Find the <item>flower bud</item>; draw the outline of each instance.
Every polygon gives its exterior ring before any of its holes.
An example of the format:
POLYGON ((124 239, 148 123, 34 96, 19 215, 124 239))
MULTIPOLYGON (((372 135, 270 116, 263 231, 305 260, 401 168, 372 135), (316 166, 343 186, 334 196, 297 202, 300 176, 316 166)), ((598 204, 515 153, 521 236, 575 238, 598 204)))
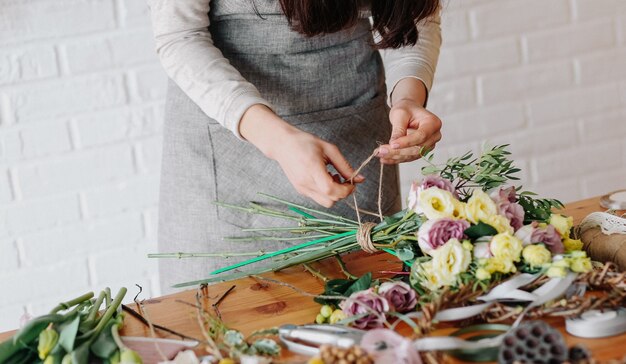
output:
POLYGON ((483 268, 478 268, 475 273, 476 278, 479 280, 489 280, 491 277, 491 273, 485 269, 483 268))
POLYGON ((315 322, 318 324, 323 324, 326 320, 326 318, 320 313, 319 315, 318 313, 315 319, 315 322))
POLYGON ((138 354, 138 353, 132 350, 128 349, 124 349, 121 353, 120 358, 120 364, 142 364, 143 362, 141 358, 138 354))
POLYGON ((325 318, 329 318, 331 315, 333 311, 333 309, 328 305, 323 305, 321 308, 320 312, 323 317, 325 318))
POLYGON ((337 309, 332 312, 332 313, 329 320, 330 324, 335 324, 344 319, 347 317, 345 313, 340 309, 337 309))
POLYGON ((46 358, 54 347, 55 347, 58 341, 59 335, 55 330, 50 327, 42 331, 39 336, 38 350, 39 358, 42 360, 46 359, 46 358))

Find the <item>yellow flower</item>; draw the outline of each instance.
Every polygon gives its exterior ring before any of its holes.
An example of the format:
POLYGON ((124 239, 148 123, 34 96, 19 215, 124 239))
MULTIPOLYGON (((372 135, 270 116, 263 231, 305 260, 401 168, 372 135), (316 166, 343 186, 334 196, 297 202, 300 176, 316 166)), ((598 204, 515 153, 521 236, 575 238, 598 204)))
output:
POLYGON ((550 251, 546 249, 544 245, 540 244, 532 244, 534 245, 529 245, 524 248, 522 254, 524 261, 532 267, 536 267, 550 262, 552 257, 550 251))
POLYGON ((491 215, 497 215, 498 210, 496 205, 492 199, 486 193, 479 189, 475 189, 472 195, 467 203, 466 208, 467 219, 473 223, 478 223, 478 222, 487 220, 491 215))
POLYGON ((466 271, 471 261, 471 252, 468 250, 463 248, 462 244, 456 239, 450 239, 448 242, 439 248, 432 252, 432 266, 435 274, 440 275, 440 281, 450 282, 449 286, 456 281, 456 277, 461 273, 466 271))
POLYGON ((332 313, 329 319, 329 323, 331 324, 335 324, 342 320, 346 318, 348 316, 340 309, 335 309, 332 313))
POLYGON ((560 214, 552 214, 549 221, 549 224, 553 225, 563 238, 569 237, 570 231, 573 226, 573 217, 569 216, 565 216, 560 214))
POLYGON ((514 230, 511 226, 509 220, 505 217, 501 215, 492 215, 481 221, 493 227, 499 233, 509 232, 510 234, 514 234, 514 230))
POLYGON ((567 274, 567 269, 563 267, 553 265, 546 271, 545 275, 551 278, 564 278, 567 274))
POLYGON ((492 257, 487 260, 483 268, 489 273, 492 274, 496 272, 505 273, 511 273, 516 272, 516 267, 512 260, 496 257, 492 257))
POLYGON ((455 197, 449 192, 435 187, 431 187, 420 192, 417 203, 416 212, 424 214, 428 219, 446 218, 452 218, 454 213, 455 207, 454 203, 455 197))
POLYGON ((472 251, 473 249, 473 245, 470 240, 463 240, 462 244, 463 248, 469 251, 472 251))
POLYGON ((569 237, 565 237, 563 241, 565 252, 579 251, 582 250, 583 246, 583 242, 581 240, 577 239, 570 239, 569 237))
POLYGON ((423 287, 429 290, 434 291, 438 290, 442 286, 446 285, 447 281, 441 281, 440 275, 435 274, 433 267, 432 260, 427 262, 420 264, 419 269, 420 277, 421 275, 420 283, 423 287))
POLYGON ((523 245, 521 241, 511 233, 507 232, 503 232, 496 235, 491 240, 489 248, 494 257, 506 260, 518 262, 520 259, 520 255, 523 249, 523 245))
POLYGON ((456 199, 453 200, 454 208, 453 213, 453 217, 459 219, 466 219, 467 215, 466 211, 467 207, 466 203, 460 201, 456 199))
POLYGON ((574 272, 579 273, 583 273, 591 271, 592 267, 591 261, 590 258, 577 258, 570 261, 570 269, 574 272))
POLYGON ((491 277, 491 273, 484 268, 478 268, 475 273, 475 277, 479 280, 489 280, 491 277))

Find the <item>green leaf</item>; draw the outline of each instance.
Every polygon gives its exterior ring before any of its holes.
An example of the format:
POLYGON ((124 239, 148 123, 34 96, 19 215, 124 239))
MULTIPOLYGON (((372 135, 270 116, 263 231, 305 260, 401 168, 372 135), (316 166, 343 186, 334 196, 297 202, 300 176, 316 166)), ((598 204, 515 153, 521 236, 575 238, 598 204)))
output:
POLYGON ((76 315, 74 318, 65 322, 60 325, 58 330, 60 334, 59 337, 59 345, 67 352, 72 352, 74 348, 75 341, 79 326, 80 322, 80 316, 76 315))
POLYGON ((472 226, 464 231, 465 235, 467 235, 470 239, 474 240, 484 236, 492 236, 497 234, 497 230, 491 226, 480 221, 478 224, 472 226))
POLYGON ((395 250, 397 258, 403 261, 409 261, 413 259, 414 258, 414 254, 413 250, 408 247, 403 247, 395 250))
POLYGON ((112 334, 112 330, 113 326, 119 324, 114 320, 110 320, 105 326, 103 330, 93 343, 90 348, 92 353, 99 358, 103 359, 107 359, 111 357, 119 348, 114 339, 112 334))
MULTIPOLYGON (((338 279, 330 280, 326 283, 324 292, 321 295, 328 296, 340 296, 347 297, 355 292, 365 290, 371 287, 372 283, 372 276, 370 271, 356 280, 338 279)), ((339 300, 330 299, 328 300, 317 296, 314 301, 320 304, 337 304, 339 300)))

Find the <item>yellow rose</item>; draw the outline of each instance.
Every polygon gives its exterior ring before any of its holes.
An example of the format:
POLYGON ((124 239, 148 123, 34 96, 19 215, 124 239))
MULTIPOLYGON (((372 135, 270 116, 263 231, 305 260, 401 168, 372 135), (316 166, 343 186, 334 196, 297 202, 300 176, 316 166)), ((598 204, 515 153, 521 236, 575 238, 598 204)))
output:
POLYGON ((581 240, 577 239, 570 239, 569 237, 565 237, 563 241, 565 252, 569 252, 578 251, 582 250, 583 246, 583 242, 581 240))
POLYGON ((489 280, 491 277, 491 273, 484 268, 478 268, 475 273, 475 277, 479 280, 489 280))
POLYGON ((499 233, 509 232, 510 234, 514 234, 514 230, 511 226, 509 220, 505 217, 501 215, 491 215, 485 219, 480 221, 491 226, 499 233))
POLYGON ((432 252, 433 260, 432 258, 433 269, 436 274, 447 278, 443 278, 440 280, 455 283, 457 276, 461 273, 466 271, 471 261, 471 252, 463 247, 461 243, 456 239, 450 239, 447 243, 432 252))
POLYGON ((567 269, 563 267, 553 265, 546 271, 545 275, 551 278, 564 278, 567 274, 567 269))
POLYGON ((455 197, 449 192, 435 187, 431 187, 420 192, 417 203, 416 212, 424 214, 429 220, 440 218, 452 218, 454 213, 455 207, 454 203, 455 197))
POLYGON ((573 226, 573 217, 570 216, 566 216, 558 214, 552 214, 549 221, 549 224, 553 225, 563 238, 569 237, 570 231, 573 226))
POLYGON ((520 260, 520 255, 523 249, 523 245, 521 241, 511 233, 507 232, 503 232, 498 234, 493 237, 491 241, 489 246, 490 250, 494 257, 517 262, 520 260))
POLYGON ((480 221, 485 221, 489 217, 498 213, 497 207, 493 200, 486 193, 479 189, 475 189, 472 195, 467 203, 466 208, 467 219, 473 223, 477 224, 480 221))
POLYGON ((552 257, 550 251, 546 249, 544 245, 540 244, 532 244, 534 245, 529 245, 524 248, 522 254, 524 261, 532 267, 536 267, 550 262, 552 257))
POLYGON ((505 273, 511 273, 516 272, 516 267, 512 260, 497 257, 493 257, 488 259, 483 268, 488 272, 492 274, 496 272, 505 273))

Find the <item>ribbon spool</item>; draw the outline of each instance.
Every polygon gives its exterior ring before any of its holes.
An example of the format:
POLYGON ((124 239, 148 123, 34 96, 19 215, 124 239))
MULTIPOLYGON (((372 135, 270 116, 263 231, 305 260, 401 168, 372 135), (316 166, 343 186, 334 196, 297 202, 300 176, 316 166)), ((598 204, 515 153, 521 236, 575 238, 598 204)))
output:
POLYGON ((626 309, 622 309, 616 310, 603 311, 597 310, 592 310, 585 312, 579 317, 566 320, 566 331, 572 335, 584 338, 599 338, 617 335, 626 332, 626 309))

